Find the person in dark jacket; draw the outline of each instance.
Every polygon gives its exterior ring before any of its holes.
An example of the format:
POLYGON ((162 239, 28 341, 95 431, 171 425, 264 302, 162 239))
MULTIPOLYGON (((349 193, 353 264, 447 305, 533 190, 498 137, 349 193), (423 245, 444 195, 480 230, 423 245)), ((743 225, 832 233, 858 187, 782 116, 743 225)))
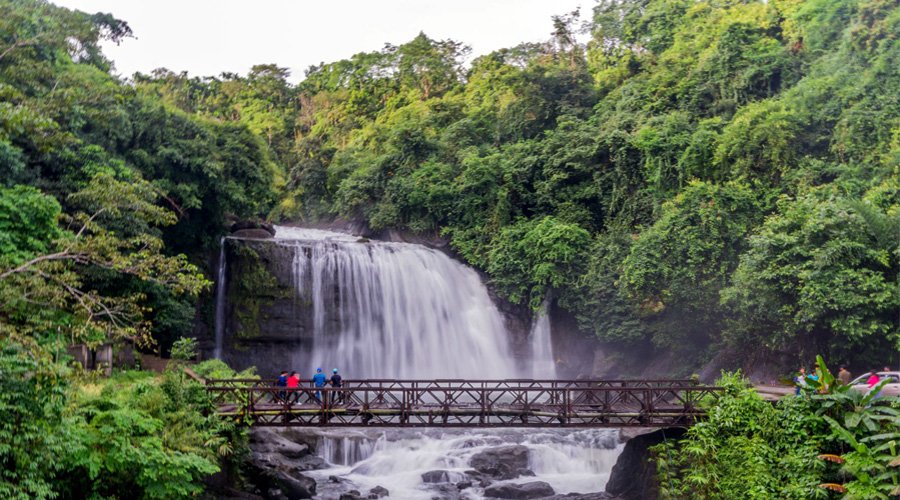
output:
MULTIPOLYGON (((342 386, 342 377, 338 373, 338 369, 335 367, 332 371, 332 375, 330 381, 330 383, 333 388, 340 389, 342 386)), ((345 401, 343 392, 339 391, 334 393, 334 402, 338 404, 343 404, 345 401)))
MULTIPOLYGON (((276 387, 283 388, 287 387, 288 371, 282 370, 276 382, 276 387)), ((283 390, 281 390, 276 393, 276 401, 284 401, 287 393, 283 390)))

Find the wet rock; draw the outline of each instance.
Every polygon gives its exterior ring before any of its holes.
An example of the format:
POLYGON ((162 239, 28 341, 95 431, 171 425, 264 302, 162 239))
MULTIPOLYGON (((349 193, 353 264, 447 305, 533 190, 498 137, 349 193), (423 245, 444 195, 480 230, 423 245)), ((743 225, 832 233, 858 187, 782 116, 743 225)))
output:
POLYGON ((328 481, 332 483, 339 483, 343 482, 343 479, 339 477, 334 475, 330 475, 328 478, 328 481))
POLYGON ((460 494, 460 490, 455 485, 447 483, 432 485, 431 489, 434 493, 433 498, 437 498, 441 500, 460 500, 468 497, 460 494))
POLYGON ((251 432, 249 446, 251 451, 246 467, 248 481, 261 492, 266 492, 266 496, 272 498, 283 498, 288 500, 312 498, 316 495, 316 481, 300 473, 303 467, 309 465, 310 449, 307 444, 293 442, 275 431, 268 429, 255 429, 251 432))
POLYGON ((444 470, 433 470, 424 473, 421 475, 423 483, 444 483, 450 481, 448 471, 444 470))
POLYGON ((363 498, 358 490, 351 490, 340 495, 339 500, 363 500, 363 498))
POLYGON ((528 475, 529 452, 527 447, 520 445, 507 445, 488 449, 473 455, 468 463, 478 472, 496 479, 512 479, 524 475, 528 475))
POLYGON ((585 494, 577 493, 571 493, 563 495, 555 495, 542 500, 622 500, 621 498, 602 492, 598 492, 596 493, 589 493, 585 494))
POLYGON ((295 470, 303 472, 303 471, 318 470, 326 468, 328 465, 324 459, 315 455, 307 455, 296 462, 295 470))
POLYGON ((251 465, 248 476, 249 481, 258 487, 262 491, 266 491, 269 498, 284 498, 288 500, 308 499, 316 496, 316 483, 314 479, 298 474, 289 475, 282 471, 275 469, 270 469, 255 467, 251 465))
MULTIPOLYGON (((209 498, 215 498, 221 500, 266 500, 262 496, 253 493, 242 491, 230 487, 213 490, 207 490, 207 494, 209 498)), ((265 498, 271 498, 270 496, 265 498)))
POLYGON ((522 484, 502 484, 490 486, 484 490, 484 495, 489 498, 494 498, 522 500, 542 498, 554 495, 556 493, 548 483, 540 481, 535 481, 522 484))
POLYGON ((461 481, 457 483, 456 484, 457 489, 461 491, 462 490, 470 488, 474 485, 472 481, 461 481))
POLYGON ((678 439, 685 433, 684 429, 676 429, 671 428, 658 430, 629 439, 611 471, 609 480, 606 485, 606 492, 614 497, 626 500, 635 500, 654 499, 658 497, 659 484, 656 475, 656 470, 650 459, 650 453, 649 448, 666 440, 678 439))
POLYGON ((249 446, 252 452, 263 455, 276 455, 288 459, 301 459, 310 455, 311 453, 310 447, 306 444, 294 442, 286 438, 274 430, 262 428, 256 428, 251 432, 250 437, 249 446))
POLYGON ((375 499, 383 497, 387 497, 390 495, 389 490, 381 486, 376 486, 369 491, 368 498, 371 499, 375 499))

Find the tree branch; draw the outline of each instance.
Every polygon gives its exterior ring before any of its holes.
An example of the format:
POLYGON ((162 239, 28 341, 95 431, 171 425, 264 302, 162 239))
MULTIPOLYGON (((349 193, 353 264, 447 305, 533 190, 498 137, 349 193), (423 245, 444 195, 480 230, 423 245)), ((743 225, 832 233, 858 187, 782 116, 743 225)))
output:
POLYGON ((17 48, 18 48, 35 44, 39 37, 36 37, 31 39, 25 40, 18 40, 6 49, 0 54, 0 61, 12 51, 17 48))
POLYGON ((22 264, 15 268, 10 269, 0 273, 0 281, 12 275, 25 271, 30 267, 39 263, 47 261, 77 259, 81 254, 72 254, 68 248, 64 250, 56 253, 39 256, 22 264))

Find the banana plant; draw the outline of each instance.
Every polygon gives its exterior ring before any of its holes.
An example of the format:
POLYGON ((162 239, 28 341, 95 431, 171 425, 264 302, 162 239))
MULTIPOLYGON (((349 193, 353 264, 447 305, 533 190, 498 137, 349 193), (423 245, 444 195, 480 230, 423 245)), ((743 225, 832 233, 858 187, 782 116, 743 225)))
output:
POLYGON ((820 455, 819 458, 842 464, 842 470, 853 479, 843 484, 827 483, 821 484, 820 488, 846 493, 845 499, 882 499, 887 500, 892 496, 900 496, 900 455, 898 455, 898 442, 900 442, 900 419, 895 413, 885 423, 889 432, 858 438, 853 431, 846 428, 839 421, 827 416, 823 417, 831 427, 834 436, 849 446, 851 450, 841 455, 820 455))

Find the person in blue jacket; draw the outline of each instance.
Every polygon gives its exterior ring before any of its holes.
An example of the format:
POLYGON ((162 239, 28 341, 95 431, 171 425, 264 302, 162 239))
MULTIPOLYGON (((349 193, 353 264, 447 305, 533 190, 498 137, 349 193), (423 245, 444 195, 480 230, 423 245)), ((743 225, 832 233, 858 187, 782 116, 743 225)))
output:
POLYGON ((286 392, 282 388, 286 388, 288 375, 287 371, 282 370, 275 385, 283 390, 277 391, 276 398, 277 401, 284 401, 286 397, 286 392))
MULTIPOLYGON (((322 373, 322 368, 317 368, 316 374, 312 376, 312 381, 313 385, 317 388, 323 388, 326 384, 326 377, 324 373, 322 373)), ((321 397, 320 391, 316 391, 315 397, 320 404, 322 402, 321 397)))

